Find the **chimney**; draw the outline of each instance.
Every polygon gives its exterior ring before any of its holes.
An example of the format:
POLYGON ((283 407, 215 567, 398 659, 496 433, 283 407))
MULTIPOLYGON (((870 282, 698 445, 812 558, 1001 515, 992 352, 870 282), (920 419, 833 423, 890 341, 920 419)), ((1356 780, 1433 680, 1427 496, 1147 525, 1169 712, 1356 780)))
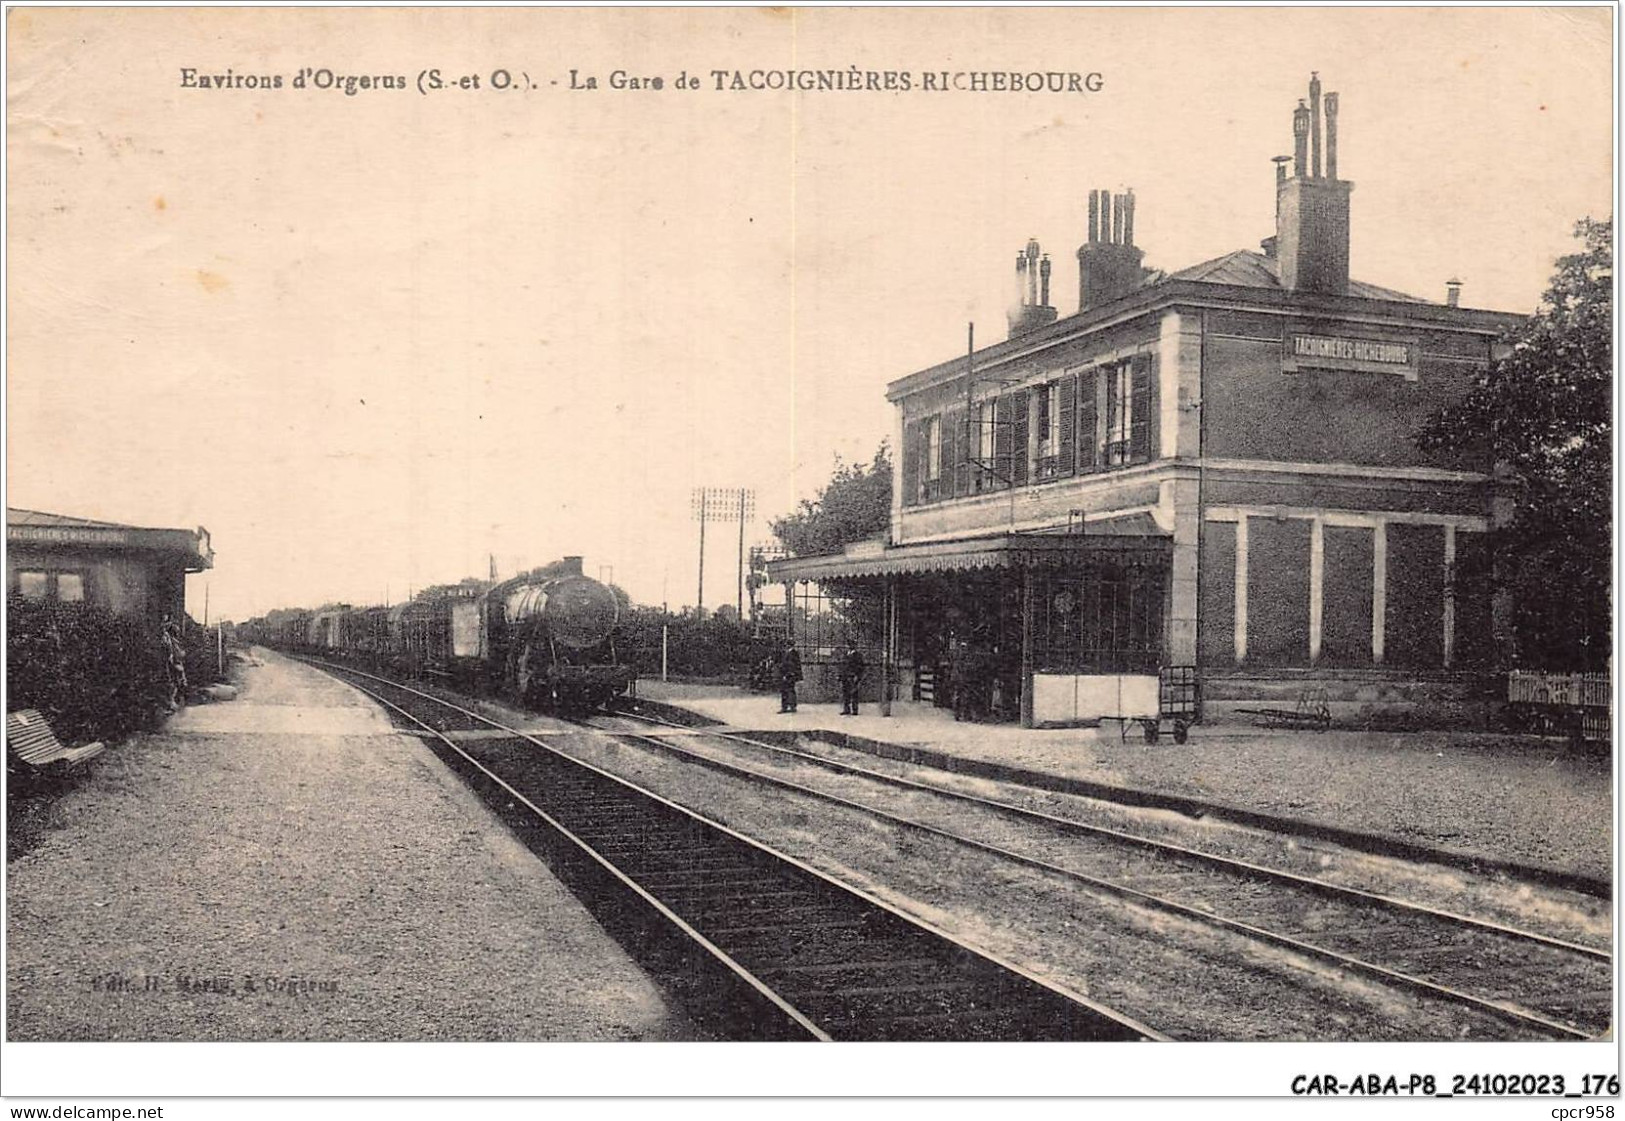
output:
POLYGON ((1338 295, 1347 294, 1350 231, 1349 200, 1353 184, 1337 178, 1336 143, 1338 100, 1336 92, 1323 95, 1317 73, 1311 76, 1309 104, 1300 101, 1293 115, 1294 143, 1293 174, 1285 178, 1278 170, 1275 251, 1281 285, 1291 291, 1338 295), (1323 107, 1325 127, 1325 177, 1321 173, 1323 107))
POLYGON ((1089 241, 1078 250, 1079 272, 1079 312, 1111 302, 1137 288, 1141 281, 1143 252, 1133 244, 1135 201, 1132 189, 1116 197, 1104 189, 1089 193, 1089 241))
POLYGON ((1453 277, 1447 281, 1447 305, 1451 307, 1459 307, 1461 291, 1463 282, 1458 278, 1453 277))
POLYGON ((1016 263, 1017 303, 1008 313, 1009 333, 1012 338, 1056 321, 1057 313, 1049 304, 1050 263, 1047 256, 1042 255, 1037 239, 1030 239, 1023 251, 1018 254, 1016 263))

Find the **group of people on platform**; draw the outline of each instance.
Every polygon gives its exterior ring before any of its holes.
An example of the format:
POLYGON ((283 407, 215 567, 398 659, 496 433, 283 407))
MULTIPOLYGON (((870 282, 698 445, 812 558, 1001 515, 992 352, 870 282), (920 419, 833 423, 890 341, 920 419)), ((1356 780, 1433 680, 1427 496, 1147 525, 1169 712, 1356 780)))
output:
MULTIPOLYGON (((997 652, 973 649, 968 643, 960 642, 951 646, 945 684, 949 690, 956 720, 981 720, 1002 718, 1010 695, 1002 674, 997 652)), ((804 676, 801 654, 792 642, 786 642, 776 656, 763 663, 759 673, 753 673, 753 684, 766 688, 769 680, 776 680, 779 686, 781 713, 795 713, 798 708, 798 687, 804 676)), ((842 715, 859 715, 859 694, 867 667, 861 651, 852 643, 837 648, 833 662, 841 689, 842 715)))

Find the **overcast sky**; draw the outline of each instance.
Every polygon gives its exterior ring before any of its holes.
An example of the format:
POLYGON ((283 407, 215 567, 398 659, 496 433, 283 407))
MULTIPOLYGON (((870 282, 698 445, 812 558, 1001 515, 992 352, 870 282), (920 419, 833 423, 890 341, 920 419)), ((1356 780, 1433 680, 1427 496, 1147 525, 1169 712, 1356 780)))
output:
MULTIPOLYGON (((209 528, 219 557, 208 579, 212 615, 242 619, 277 606, 382 602, 435 582, 577 554, 645 602, 693 603, 698 540, 688 498, 696 485, 754 487, 759 515, 746 540, 828 479, 834 456, 866 461, 891 428, 885 383, 962 352, 967 320, 986 343, 1003 339, 1015 254, 1032 236, 1054 257, 1054 304, 1071 315, 1089 189, 1134 187, 1146 264, 1171 270, 1248 247, 1273 231, 1272 156, 1291 152, 1291 113, 1314 68, 1340 99, 1340 175, 1353 181, 1351 271, 1356 278, 1439 300, 1455 274, 1470 306, 1531 312, 1577 218, 1612 213, 1610 10, 1517 10, 328 10, 14 10, 9 13, 8 504, 128 523, 209 528), (712 69, 853 68, 889 71, 1100 72, 1096 93, 715 91, 712 69), (480 91, 183 89, 182 71, 294 77, 304 67, 367 75, 482 75, 480 91), (664 79, 663 91, 607 89, 613 69, 664 79), (529 75, 534 90, 492 92, 494 69, 529 75), (607 88, 570 92, 571 69, 607 88), (703 79, 698 91, 672 88, 682 70, 703 79)), ((713 526, 707 548, 707 606, 734 599, 737 526, 713 526)), ((189 607, 200 616, 204 577, 192 578, 189 607)))

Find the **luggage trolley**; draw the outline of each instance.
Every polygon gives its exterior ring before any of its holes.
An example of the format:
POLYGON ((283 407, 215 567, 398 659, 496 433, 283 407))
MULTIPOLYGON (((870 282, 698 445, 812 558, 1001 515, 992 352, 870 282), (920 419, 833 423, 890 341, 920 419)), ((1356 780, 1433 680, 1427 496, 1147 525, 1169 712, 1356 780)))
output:
POLYGON ((1127 738, 1128 725, 1131 720, 1142 726, 1146 743, 1158 743, 1164 722, 1171 724, 1173 738, 1176 743, 1185 744, 1190 726, 1196 722, 1199 714, 1199 684, 1196 667, 1189 665, 1161 667, 1158 675, 1157 712, 1143 715, 1125 713, 1123 717, 1123 739, 1127 738))

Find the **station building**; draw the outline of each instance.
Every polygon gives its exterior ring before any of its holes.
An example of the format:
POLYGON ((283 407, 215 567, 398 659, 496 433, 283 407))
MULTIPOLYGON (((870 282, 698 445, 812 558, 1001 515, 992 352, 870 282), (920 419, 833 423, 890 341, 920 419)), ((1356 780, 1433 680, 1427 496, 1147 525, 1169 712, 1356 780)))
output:
POLYGON ((1333 671, 1375 677, 1443 676, 1495 660, 1495 612, 1484 590, 1457 585, 1451 574, 1506 506, 1491 463, 1444 459, 1419 449, 1415 436, 1436 408, 1461 399, 1519 316, 1460 307, 1458 284, 1438 303, 1349 278, 1351 182, 1338 176, 1338 98, 1314 81, 1292 116, 1294 156, 1276 161, 1276 231, 1260 245, 1167 274, 1146 268, 1134 239, 1135 195, 1090 192, 1087 241, 1078 250, 1078 311, 1062 319, 1050 302, 1051 261, 1030 241, 1015 261, 1020 300, 1010 314, 1008 338, 890 382, 896 461, 889 538, 850 545, 840 556, 794 558, 771 565, 771 578, 882 603, 882 656, 898 680, 900 698, 943 702, 941 682, 955 667, 975 666, 988 712, 1027 723, 1064 723, 1102 715, 1102 693, 1165 666, 1196 666, 1203 681, 1291 679, 1333 671))
POLYGON ((8 507, 7 514, 7 591, 30 599, 98 605, 120 615, 160 622, 166 616, 180 621, 185 615, 185 575, 211 568, 214 556, 207 530, 146 528, 8 507))

